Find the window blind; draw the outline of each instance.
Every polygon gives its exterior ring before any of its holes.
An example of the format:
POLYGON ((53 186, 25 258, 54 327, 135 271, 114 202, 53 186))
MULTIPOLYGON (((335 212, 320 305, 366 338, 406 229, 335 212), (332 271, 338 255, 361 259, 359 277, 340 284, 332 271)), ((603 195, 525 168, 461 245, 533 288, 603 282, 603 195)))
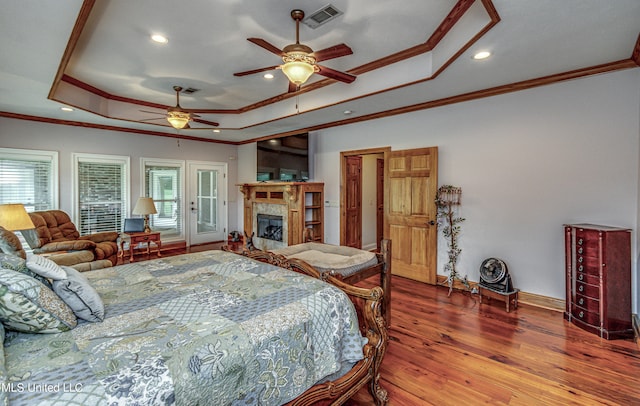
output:
POLYGON ((54 181, 58 176, 54 173, 57 169, 56 161, 57 153, 44 151, 40 154, 31 153, 20 150, 0 149, 0 203, 22 203, 29 212, 56 209, 56 185, 54 181))
POLYGON ((78 162, 77 166, 79 221, 78 229, 82 235, 105 231, 120 231, 123 218, 126 199, 126 192, 125 175, 126 171, 125 164, 121 162, 92 161, 87 159, 83 159, 78 162))

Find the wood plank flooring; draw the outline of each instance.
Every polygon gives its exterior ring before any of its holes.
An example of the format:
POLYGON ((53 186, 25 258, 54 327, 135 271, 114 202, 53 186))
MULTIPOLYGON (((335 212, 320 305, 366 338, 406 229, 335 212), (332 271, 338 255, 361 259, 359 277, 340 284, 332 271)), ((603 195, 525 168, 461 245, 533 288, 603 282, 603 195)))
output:
MULTIPOLYGON (((477 296, 456 290, 449 298, 447 287, 428 285, 393 275, 392 280, 392 318, 390 332, 391 338, 381 371, 382 384, 389 393, 389 406, 406 405, 467 406, 483 404, 498 405, 640 405, 640 347, 632 340, 605 340, 584 331, 564 320, 562 313, 521 304, 517 310, 506 313, 504 302, 493 300, 480 304, 477 296)), ((374 405, 368 392, 363 388, 347 405, 374 405)), ((219 248, 222 244, 209 244, 190 248, 190 252, 219 248)), ((184 253, 183 249, 162 252, 166 256, 184 253)), ((375 286, 376 277, 360 283, 364 286, 375 286)), ((150 259, 146 255, 140 255, 139 260, 150 259)))
MULTIPOLYGON (((633 340, 604 340, 582 330, 564 320, 562 313, 523 305, 507 314, 503 302, 494 300, 480 304, 477 295, 456 291, 447 298, 448 288, 423 284, 395 276, 392 279, 392 318, 390 332, 391 339, 381 370, 382 384, 389 393, 389 405, 475 405, 480 404, 503 405, 640 405, 640 349, 633 340)), ((361 390, 348 405, 372 405, 371 397, 366 390, 361 390)), ((374 282, 364 281, 363 286, 372 286, 374 282)))

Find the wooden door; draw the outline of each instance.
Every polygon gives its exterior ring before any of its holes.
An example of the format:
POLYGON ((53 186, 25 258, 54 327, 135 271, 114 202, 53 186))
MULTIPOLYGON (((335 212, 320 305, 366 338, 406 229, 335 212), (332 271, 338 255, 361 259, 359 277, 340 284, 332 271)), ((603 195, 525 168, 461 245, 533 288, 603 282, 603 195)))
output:
POLYGON ((428 283, 435 284, 437 280, 437 235, 435 198, 437 193, 437 169, 438 165, 437 152, 437 147, 396 151, 391 152, 388 164, 389 178, 389 184, 387 190, 389 204, 385 207, 389 226, 389 236, 392 242, 393 274, 428 283))
POLYGON ((381 248, 380 244, 384 234, 384 164, 384 159, 378 158, 376 161, 376 237, 377 251, 380 252, 381 248))
POLYGON ((361 248, 362 244, 361 233, 362 235, 362 212, 361 208, 362 198, 362 179, 361 175, 362 167, 362 156, 348 156, 346 159, 346 198, 345 202, 346 222, 346 240, 344 245, 357 248, 361 248))

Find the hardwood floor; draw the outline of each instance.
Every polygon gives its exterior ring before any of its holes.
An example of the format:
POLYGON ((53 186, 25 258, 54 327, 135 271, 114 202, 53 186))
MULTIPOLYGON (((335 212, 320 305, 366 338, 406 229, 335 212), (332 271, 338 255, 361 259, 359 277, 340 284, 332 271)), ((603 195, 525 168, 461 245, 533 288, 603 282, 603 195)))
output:
MULTIPOLYGON (((562 313, 521 304, 517 310, 506 313, 504 302, 493 300, 480 304, 477 295, 456 291, 447 298, 448 288, 424 284, 393 275, 392 280, 392 318, 390 332, 391 338, 381 371, 382 386, 389 392, 389 405, 513 405, 640 405, 640 347, 632 340, 605 340, 584 331, 564 320, 562 313)), ((374 405, 368 392, 363 388, 347 405, 374 405)), ((223 244, 209 244, 189 248, 190 252, 219 248, 223 244)), ((162 251, 163 256, 185 253, 185 249, 162 251)), ((377 280, 372 278, 359 284, 372 287, 377 280)), ((138 260, 147 259, 143 253, 138 260)))
MULTIPOLYGON (((448 288, 423 284, 395 276, 392 279, 392 318, 390 332, 391 338, 381 371, 382 383, 389 393, 389 405, 475 405, 479 404, 510 405, 640 405, 640 349, 633 340, 605 340, 584 331, 564 320, 562 313, 523 305, 507 314, 503 303, 496 300, 480 305, 477 295, 457 291, 447 298, 448 288)), ((370 395, 365 389, 359 392, 348 405, 373 405, 370 395)), ((363 286, 372 285, 374 281, 364 281, 363 286)))

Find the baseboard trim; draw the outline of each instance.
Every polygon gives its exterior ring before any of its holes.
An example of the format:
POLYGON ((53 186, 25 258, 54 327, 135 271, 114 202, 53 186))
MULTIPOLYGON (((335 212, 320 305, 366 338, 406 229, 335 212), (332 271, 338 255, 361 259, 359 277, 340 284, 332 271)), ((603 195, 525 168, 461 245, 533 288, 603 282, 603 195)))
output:
POLYGON ((559 312, 564 312, 566 309, 566 301, 564 300, 531 293, 520 291, 518 299, 519 303, 546 309, 559 312))
MULTIPOLYGON (((531 306, 559 312, 564 312, 566 308, 566 302, 562 299, 558 299, 541 295, 520 291, 518 294, 518 305, 527 305, 531 306)), ((463 283, 456 279, 454 282, 453 288, 459 290, 467 290, 467 287, 463 283)), ((448 286, 447 281, 447 277, 443 275, 437 275, 437 284, 448 286)), ((478 285, 478 282, 469 281, 469 285, 472 289, 478 285)), ((640 336, 636 332, 636 336, 640 336)))

